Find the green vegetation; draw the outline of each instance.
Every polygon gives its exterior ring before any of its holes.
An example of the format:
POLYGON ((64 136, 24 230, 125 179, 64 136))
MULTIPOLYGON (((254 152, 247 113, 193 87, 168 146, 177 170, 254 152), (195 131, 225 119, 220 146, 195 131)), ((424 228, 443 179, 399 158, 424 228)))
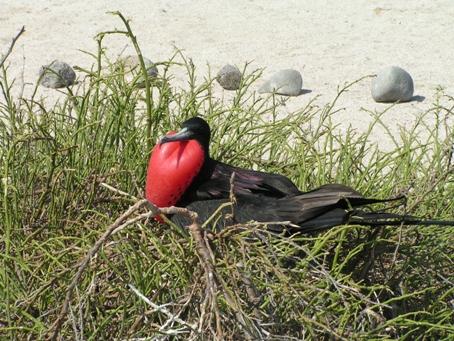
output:
MULTIPOLYGON (((259 98, 249 89, 261 73, 245 68, 243 84, 233 100, 223 101, 212 97, 212 80, 197 81, 192 63, 180 52, 160 66, 159 80, 147 79, 147 88, 142 90, 127 82, 119 68, 104 56, 103 35, 98 36, 99 50, 93 54, 94 66, 91 70, 79 69, 80 89, 64 89, 65 98, 50 109, 34 98, 22 99, 13 95, 6 65, 1 69, 0 131, 0 339, 42 339, 52 334, 69 286, 83 258, 108 227, 143 195, 144 181, 150 149, 158 138, 187 118, 198 114, 208 119, 215 130, 211 152, 215 158, 237 165, 278 172, 290 177, 303 191, 332 181, 347 184, 370 196, 385 197, 408 192, 408 202, 393 209, 400 213, 406 212, 423 217, 454 218, 454 169, 451 162, 454 142, 453 109, 434 103, 432 110, 422 114, 413 128, 401 131, 392 150, 384 154, 367 141, 373 126, 383 126, 378 113, 368 132, 339 132, 330 120, 336 114, 335 101, 321 109, 313 103, 288 116, 279 115, 281 104, 279 97, 259 98), (189 84, 186 90, 172 88, 171 70, 185 68, 189 84), (435 119, 435 125, 425 124, 427 118, 435 119)), ((216 287, 206 277, 204 260, 199 258, 195 241, 187 231, 149 221, 138 221, 112 235, 92 258, 77 284, 59 334, 63 339, 88 340, 149 338, 206 339, 294 339, 449 339, 454 333, 454 244, 452 227, 407 227, 374 229, 342 226, 317 235, 303 235, 287 238, 255 232, 262 226, 251 224, 248 229, 235 228, 211 237, 210 247, 216 287)), ((127 31, 105 33, 132 35, 127 24, 127 31)), ((447 102, 454 104, 454 99, 446 97, 447 102)), ((133 40, 139 54, 139 45, 133 40)))

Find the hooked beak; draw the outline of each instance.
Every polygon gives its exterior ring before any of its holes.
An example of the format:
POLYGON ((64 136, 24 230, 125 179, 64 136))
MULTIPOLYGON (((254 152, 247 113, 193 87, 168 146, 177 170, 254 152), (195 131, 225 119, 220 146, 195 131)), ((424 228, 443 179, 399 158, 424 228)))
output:
POLYGON ((186 127, 185 127, 175 134, 171 135, 167 135, 161 138, 160 142, 158 143, 163 144, 168 142, 177 141, 186 141, 194 138, 194 135, 192 131, 191 131, 186 127))

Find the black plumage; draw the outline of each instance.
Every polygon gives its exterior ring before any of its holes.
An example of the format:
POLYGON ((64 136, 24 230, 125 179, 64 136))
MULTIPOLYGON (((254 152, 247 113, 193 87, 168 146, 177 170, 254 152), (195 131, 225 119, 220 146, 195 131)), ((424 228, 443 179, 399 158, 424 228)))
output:
MULTIPOLYGON (((221 229, 229 224, 244 223, 252 221, 269 223, 268 228, 273 231, 279 232, 285 229, 290 232, 310 232, 326 229, 334 226, 346 224, 358 224, 372 226, 410 224, 433 225, 454 225, 454 221, 441 221, 423 220, 415 217, 376 211, 364 210, 363 206, 376 203, 393 201, 401 198, 379 199, 367 198, 348 186, 337 184, 329 184, 308 192, 301 192, 292 181, 281 175, 255 171, 232 166, 212 159, 209 154, 210 129, 206 121, 200 118, 193 118, 183 123, 181 132, 174 135, 164 137, 160 143, 193 139, 197 140, 205 150, 205 161, 199 173, 179 201, 177 206, 182 206, 198 213, 200 220, 205 221, 217 210, 220 205, 230 202, 231 189, 235 198, 233 206, 227 206, 220 212, 226 214, 227 219, 216 220, 215 229, 221 229), (233 172, 235 173, 232 187, 231 180, 233 172), (281 224, 275 222, 286 222, 281 224)), ((190 223, 184 216, 175 216, 171 219, 177 224, 183 226, 190 223)))

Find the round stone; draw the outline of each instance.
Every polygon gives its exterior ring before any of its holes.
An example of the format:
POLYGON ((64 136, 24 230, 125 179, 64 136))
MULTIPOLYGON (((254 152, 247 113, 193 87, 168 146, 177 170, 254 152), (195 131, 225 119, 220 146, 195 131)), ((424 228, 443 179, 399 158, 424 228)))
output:
POLYGON ((371 92, 373 99, 377 102, 393 103, 398 101, 403 102, 409 101, 413 97, 414 87, 412 78, 408 72, 401 68, 396 66, 391 66, 380 71, 372 81, 371 88, 371 92))
POLYGON ((233 65, 228 64, 221 68, 216 77, 217 82, 225 89, 228 90, 237 90, 240 86, 242 75, 240 71, 237 67, 233 65))
POLYGON ((259 88, 259 93, 276 93, 281 95, 292 96, 299 96, 302 90, 303 82, 301 74, 299 71, 292 69, 284 69, 276 73, 259 88))
MULTIPOLYGON (((118 62, 121 66, 128 82, 132 82, 137 76, 136 86, 140 88, 145 88, 145 81, 141 72, 141 66, 139 57, 136 55, 129 55, 120 59, 118 62)), ((149 78, 156 78, 158 75, 158 70, 154 63, 149 59, 145 57, 142 57, 144 62, 145 67, 149 78)))
POLYGON ((74 71, 71 66, 64 62, 55 60, 48 65, 42 66, 39 71, 39 83, 43 86, 50 88, 60 88, 69 86, 74 84, 75 79, 76 75, 74 71))

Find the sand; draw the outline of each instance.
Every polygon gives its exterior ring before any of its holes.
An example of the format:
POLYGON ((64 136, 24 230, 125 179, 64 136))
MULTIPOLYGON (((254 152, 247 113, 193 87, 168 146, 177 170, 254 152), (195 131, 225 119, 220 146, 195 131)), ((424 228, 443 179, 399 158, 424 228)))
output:
MULTIPOLYGON (((437 89, 442 87, 447 94, 454 95, 454 30, 451 22, 454 17, 454 4, 453 0, 435 1, 410 1, 405 0, 377 1, 350 0, 346 1, 206 1, 152 1, 138 0, 78 1, 68 2, 53 0, 28 1, 24 0, 0 0, 0 51, 5 51, 11 39, 23 24, 27 32, 22 36, 9 60, 10 74, 20 80, 22 73, 26 83, 35 84, 40 66, 56 59, 87 68, 94 60, 79 50, 96 51, 95 35, 99 32, 123 27, 118 18, 105 12, 119 10, 129 19, 145 56, 155 61, 167 60, 173 53, 176 45, 197 65, 199 78, 207 74, 209 65, 213 75, 226 63, 236 64, 241 68, 247 60, 251 63, 251 69, 264 68, 263 80, 280 69, 291 68, 299 70, 303 75, 305 94, 290 99, 285 109, 290 112, 306 105, 312 98, 319 96, 315 102, 321 106, 333 99, 340 85, 374 73, 387 65, 397 65, 407 70, 414 78, 416 100, 394 106, 384 115, 384 121, 397 133, 399 125, 408 126, 414 121, 414 115, 429 109, 437 98, 437 89)), ((370 78, 353 86, 338 102, 337 109, 346 108, 335 115, 344 130, 349 125, 362 132, 371 120, 364 110, 382 111, 390 105, 374 103, 370 94, 370 78)), ((134 52, 131 43, 117 35, 105 41, 111 55, 134 52)), ((370 139, 384 149, 392 148, 390 139, 384 138, 382 130, 377 130, 370 139)), ((59 96, 55 90, 41 89, 42 96, 59 96)), ((185 77, 177 75, 174 86, 184 86, 185 77)), ((224 90, 218 84, 215 88, 215 96, 224 96, 224 90)))

